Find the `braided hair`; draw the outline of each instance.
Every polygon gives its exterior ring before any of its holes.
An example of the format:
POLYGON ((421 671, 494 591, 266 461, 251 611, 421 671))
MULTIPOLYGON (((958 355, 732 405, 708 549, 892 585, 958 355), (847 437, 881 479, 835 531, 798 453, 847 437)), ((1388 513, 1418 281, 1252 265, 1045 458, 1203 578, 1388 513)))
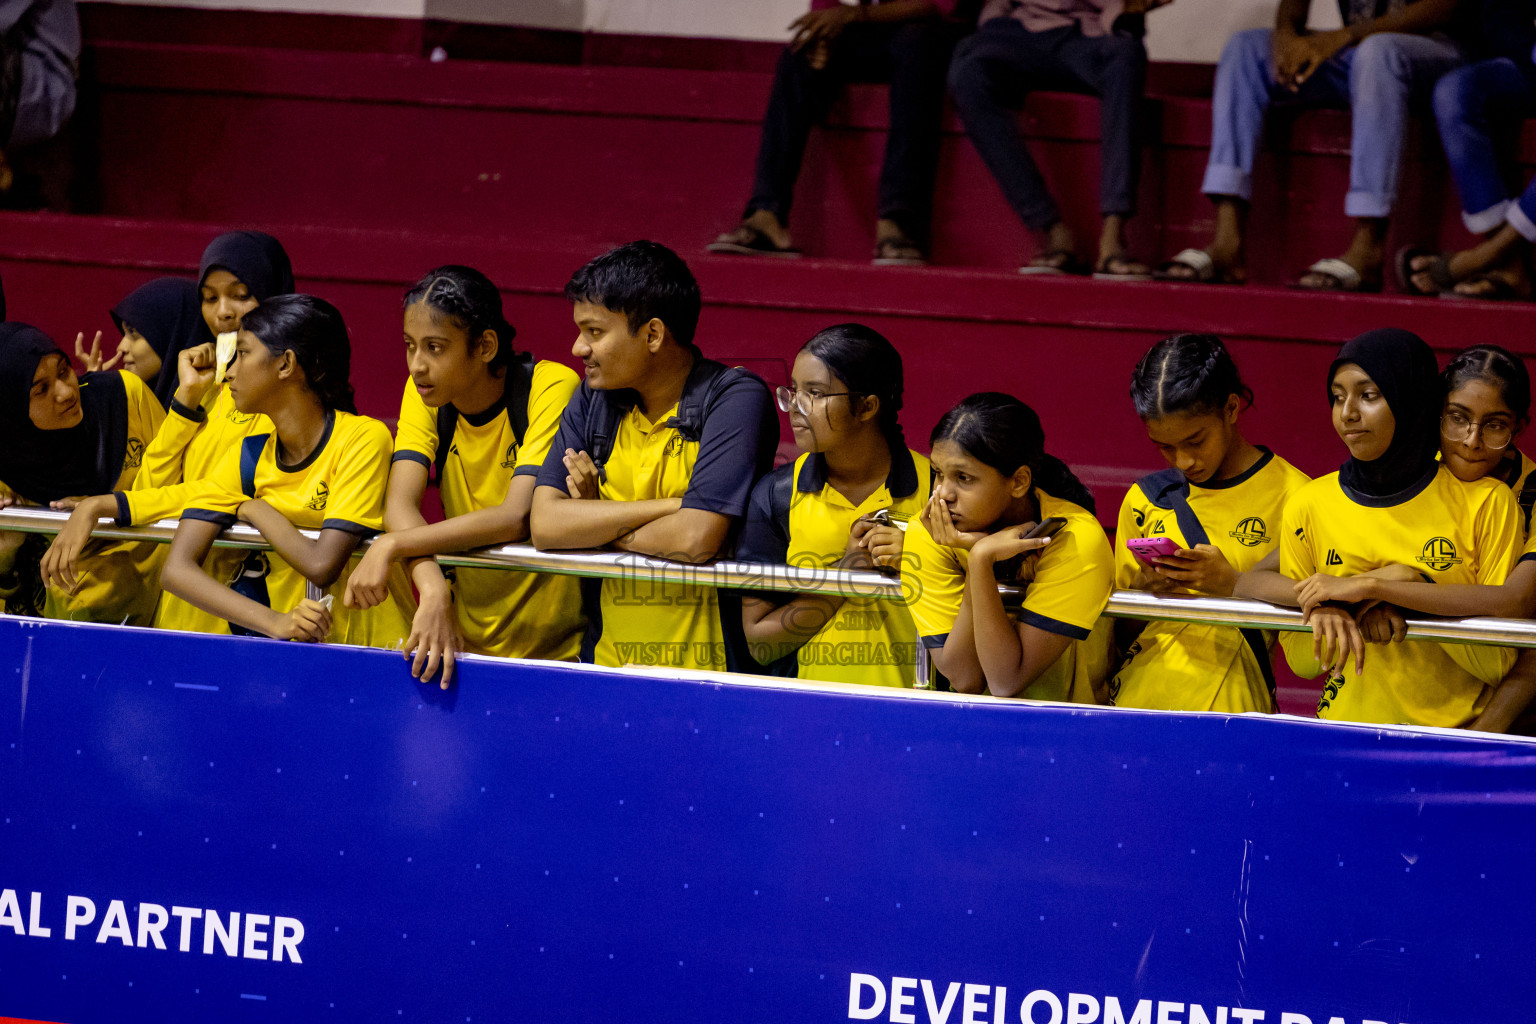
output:
POLYGON ((1230 396, 1237 395, 1245 408, 1253 405, 1253 392, 1242 380, 1235 363, 1222 341, 1213 334, 1184 333, 1171 336, 1155 344, 1141 359, 1133 372, 1130 392, 1137 414, 1145 421, 1183 412, 1218 412, 1225 406, 1230 396))
POLYGON ((517 332, 504 317, 501 295, 495 285, 480 271, 461 265, 445 265, 430 271, 406 293, 403 304, 404 309, 423 302, 436 314, 447 318, 457 327, 465 331, 472 344, 488 330, 494 332, 497 338, 497 350, 489 365, 494 375, 498 374, 510 365, 515 355, 512 344, 517 332))

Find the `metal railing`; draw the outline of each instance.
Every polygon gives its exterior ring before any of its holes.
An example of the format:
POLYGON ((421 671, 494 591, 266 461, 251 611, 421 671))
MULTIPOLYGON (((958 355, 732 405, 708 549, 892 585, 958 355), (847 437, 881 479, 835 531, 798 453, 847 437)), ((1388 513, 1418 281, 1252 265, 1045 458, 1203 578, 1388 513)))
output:
MULTIPOLYGON (((877 571, 843 571, 726 561, 696 565, 629 553, 606 551, 542 552, 527 544, 510 544, 468 552, 435 556, 441 565, 520 570, 607 579, 636 579, 790 593, 806 592, 894 600, 903 598, 900 579, 877 571)), ((1111 617, 1196 623, 1299 632, 1310 631, 1298 610, 1245 599, 1165 595, 1136 591, 1114 591, 1104 614, 1111 617)), ((1492 618, 1445 619, 1408 617, 1406 639, 1536 648, 1536 621, 1492 618)), ((14 507, 0 509, 0 530, 53 534, 68 520, 68 513, 49 509, 14 507)), ((177 520, 165 520, 141 527, 118 527, 103 519, 92 533, 95 538, 169 543, 174 537, 177 520)), ((214 542, 216 546, 252 550, 271 550, 258 531, 244 524, 227 528, 214 542)), ((303 530, 304 535, 315 539, 319 531, 303 530)), ((1020 594, 1015 588, 1001 587, 1005 593, 1020 594)))
MULTIPOLYGON (((510 544, 435 557, 442 566, 507 569, 595 578, 655 581, 727 588, 793 593, 810 591, 830 595, 900 600, 902 595, 900 579, 877 571, 835 571, 815 568, 727 561, 692 564, 625 552, 601 551, 541 551, 528 544, 510 544)), ((0 509, 0 530, 54 534, 66 523, 69 513, 50 509, 13 507, 0 509)), ((179 521, 171 519, 136 527, 120 527, 101 519, 92 536, 102 539, 169 543, 173 538, 179 521)), ((213 543, 218 547, 252 550, 272 550, 259 532, 250 526, 238 524, 225 529, 213 543)), ((320 531, 300 530, 300 534, 315 540, 320 531)), ((357 550, 365 550, 369 542, 365 540, 357 550)))

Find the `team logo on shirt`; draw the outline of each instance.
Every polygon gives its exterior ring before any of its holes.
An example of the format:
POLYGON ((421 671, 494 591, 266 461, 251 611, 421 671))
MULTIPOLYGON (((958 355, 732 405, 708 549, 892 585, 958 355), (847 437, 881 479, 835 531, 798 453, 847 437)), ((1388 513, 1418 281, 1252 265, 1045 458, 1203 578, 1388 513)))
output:
POLYGON ((1335 549, 1328 549, 1325 561, 1325 565, 1330 566, 1341 566, 1344 562, 1335 549))
POLYGON ((684 447, 685 442, 683 437, 679 434, 675 434, 667 443, 664 452, 664 457, 669 458, 681 457, 684 447))
POLYGON ((140 466, 145 448, 144 443, 137 438, 129 438, 125 453, 124 468, 136 468, 140 466))
POLYGON ((327 503, 328 495, 328 485, 322 481, 312 496, 305 504, 304 508, 316 511, 324 511, 327 503))
POLYGON ((1426 542, 1417 560, 1432 570, 1438 572, 1444 572, 1464 561, 1458 555, 1456 546, 1452 540, 1444 537, 1435 537, 1426 542))
POLYGON ((1262 544, 1268 541, 1266 525, 1260 517, 1248 517, 1241 521, 1229 535, 1244 546, 1250 547, 1262 544))
POLYGON ((503 459, 501 463, 501 468, 514 468, 519 447, 517 440, 509 443, 505 451, 503 459))
POLYGON ((1159 519, 1154 525, 1151 531, 1152 535, 1164 535, 1166 532, 1166 525, 1164 519, 1159 519))
POLYGON ((1137 507, 1132 510, 1133 517, 1136 528, 1141 530, 1144 526, 1147 513, 1145 508, 1137 507))

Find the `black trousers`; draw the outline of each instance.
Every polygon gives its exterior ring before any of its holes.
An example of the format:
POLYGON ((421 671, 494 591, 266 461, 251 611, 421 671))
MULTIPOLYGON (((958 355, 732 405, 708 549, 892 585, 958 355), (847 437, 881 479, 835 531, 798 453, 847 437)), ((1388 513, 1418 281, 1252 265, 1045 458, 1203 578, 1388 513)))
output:
POLYGON ((752 193, 745 213, 764 209, 788 224, 795 184, 811 127, 821 121, 848 82, 890 82, 889 132, 879 184, 878 216, 895 221, 911 238, 927 244, 948 64, 952 49, 963 29, 956 24, 935 19, 888 24, 850 23, 834 41, 825 68, 813 70, 804 54, 786 48, 780 58, 763 125, 752 193))
POLYGON ((1020 135, 1015 112, 1031 90, 1082 92, 1100 97, 1101 137, 1100 211, 1105 215, 1132 215, 1140 171, 1140 117, 1147 61, 1145 48, 1139 36, 1121 33, 1095 38, 1084 37, 1076 26, 1033 33, 1012 17, 990 19, 957 49, 949 75, 950 92, 972 141, 999 184, 1010 205, 1029 228, 1040 231, 1060 221, 1060 212, 1020 135))

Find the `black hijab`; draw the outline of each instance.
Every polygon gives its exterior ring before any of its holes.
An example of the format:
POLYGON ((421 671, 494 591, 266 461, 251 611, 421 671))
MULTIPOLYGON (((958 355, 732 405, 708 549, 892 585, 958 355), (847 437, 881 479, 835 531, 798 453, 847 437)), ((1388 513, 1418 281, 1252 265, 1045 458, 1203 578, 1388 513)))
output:
POLYGON ((104 494, 114 489, 122 470, 128 441, 128 407, 126 390, 118 370, 81 376, 80 399, 84 418, 75 428, 42 431, 32 423, 29 413, 30 390, 40 360, 61 351, 41 330, 18 322, 0 323, 0 428, 5 440, 0 446, 0 480, 26 500, 41 504, 65 497, 104 494))
POLYGON ((6 307, 3 287, 3 283, 0 283, 0 322, 4 322, 6 319, 6 307))
POLYGON ((162 406, 168 408, 179 381, 176 361, 182 351, 214 340, 202 316, 199 286, 186 278, 167 277, 153 280, 133 291, 111 310, 111 315, 120 332, 126 333, 126 324, 141 334, 162 360, 161 368, 151 387, 162 406))
POLYGON ((1428 482, 1437 469, 1436 455, 1439 449, 1439 428, 1444 391, 1433 349, 1417 335, 1402 329, 1383 328, 1364 333, 1344 345, 1330 367, 1327 380, 1331 405, 1333 378, 1342 365, 1354 363, 1376 384, 1393 414, 1395 429, 1388 450, 1376 460, 1365 462, 1350 457, 1340 468, 1340 482, 1349 491, 1369 499, 1394 498, 1428 482))
POLYGON ((254 231, 232 231, 216 237, 206 248, 202 257, 198 279, 199 286, 213 269, 224 269, 241 281, 259 304, 275 296, 294 293, 295 285, 289 257, 277 239, 265 233, 254 231))

